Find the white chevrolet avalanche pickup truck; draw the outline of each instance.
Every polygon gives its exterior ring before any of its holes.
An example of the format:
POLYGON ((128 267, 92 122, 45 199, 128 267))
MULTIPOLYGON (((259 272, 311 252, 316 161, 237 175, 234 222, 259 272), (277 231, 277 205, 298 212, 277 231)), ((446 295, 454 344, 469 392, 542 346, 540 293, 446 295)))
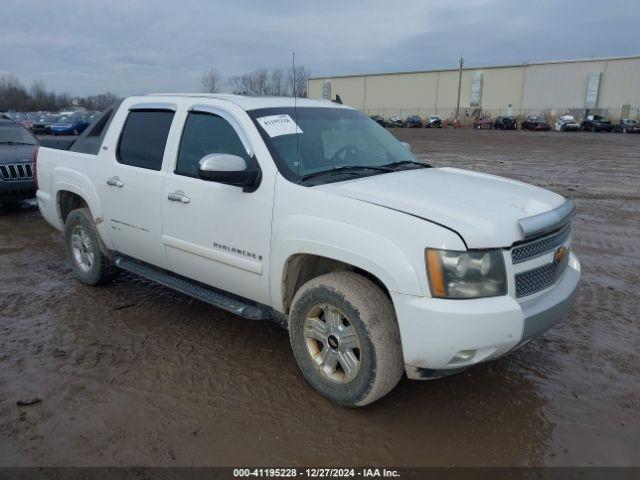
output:
POLYGON ((107 284, 122 268, 249 319, 275 319, 288 329, 292 350, 304 377, 318 392, 341 405, 356 406, 368 405, 393 389, 404 373, 411 379, 438 378, 505 355, 556 324, 567 310, 580 277, 580 263, 570 248, 573 202, 547 190, 499 177, 453 168, 435 168, 415 158, 408 147, 357 110, 327 101, 223 95, 165 94, 129 97, 103 114, 68 150, 41 148, 36 156, 39 208, 47 222, 62 231, 75 276, 88 285, 107 284))

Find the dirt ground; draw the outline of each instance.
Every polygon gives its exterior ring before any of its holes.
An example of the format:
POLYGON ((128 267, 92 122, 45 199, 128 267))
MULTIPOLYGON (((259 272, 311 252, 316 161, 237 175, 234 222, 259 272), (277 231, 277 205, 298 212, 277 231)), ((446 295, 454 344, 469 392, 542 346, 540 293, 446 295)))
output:
POLYGON ((638 444, 640 437, 640 295, 640 135, 398 129, 392 132, 412 144, 417 155, 436 165, 453 165, 510 177, 546 187, 574 199, 578 209, 574 230, 574 247, 583 264, 583 278, 572 310, 563 323, 509 356, 449 378, 428 382, 402 381, 395 391, 370 407, 355 410, 338 407, 318 396, 300 376, 289 346, 287 332, 274 325, 246 321, 134 276, 122 276, 115 285, 93 289, 73 280, 59 233, 45 224, 34 205, 0 211, 0 465, 339 465, 639 465, 638 444), (18 400, 42 400, 32 406, 17 406, 18 400))

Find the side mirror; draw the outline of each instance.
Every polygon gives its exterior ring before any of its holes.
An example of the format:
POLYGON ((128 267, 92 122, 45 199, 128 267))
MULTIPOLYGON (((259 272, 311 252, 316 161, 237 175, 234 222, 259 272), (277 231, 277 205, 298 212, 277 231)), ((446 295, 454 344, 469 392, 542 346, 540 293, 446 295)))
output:
POLYGON ((400 142, 403 147, 410 152, 412 151, 412 149, 411 144, 410 144, 406 142, 400 142))
POLYGON ((238 187, 242 187, 245 192, 254 191, 259 184, 260 170, 255 168, 248 168, 245 160, 239 156, 227 154, 208 154, 199 161, 199 175, 203 180, 212 181, 238 187))

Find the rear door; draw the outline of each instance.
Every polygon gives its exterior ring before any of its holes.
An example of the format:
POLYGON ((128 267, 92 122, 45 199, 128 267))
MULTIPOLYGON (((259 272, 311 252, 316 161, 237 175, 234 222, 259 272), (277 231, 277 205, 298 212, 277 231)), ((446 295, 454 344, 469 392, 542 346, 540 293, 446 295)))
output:
POLYGON ((167 268, 167 261, 161 239, 162 227, 161 209, 163 184, 165 175, 162 168, 175 114, 176 106, 171 104, 137 104, 124 111, 125 117, 121 133, 110 132, 100 152, 100 157, 107 165, 105 178, 100 179, 96 182, 101 190, 100 195, 103 205, 104 219, 108 224, 108 233, 115 249, 119 252, 154 265, 167 268))

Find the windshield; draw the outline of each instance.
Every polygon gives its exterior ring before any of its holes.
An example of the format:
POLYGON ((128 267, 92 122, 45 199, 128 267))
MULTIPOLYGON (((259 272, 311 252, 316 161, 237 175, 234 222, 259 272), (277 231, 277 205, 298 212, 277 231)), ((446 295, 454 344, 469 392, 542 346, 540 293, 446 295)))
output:
POLYGON ((59 116, 55 115, 46 115, 38 118, 37 122, 53 122, 57 120, 59 116))
MULTIPOLYGON (((378 167, 397 162, 416 162, 415 157, 392 135, 385 129, 358 111, 342 108, 305 107, 295 110, 291 108, 274 108, 255 110, 249 112, 283 175, 293 181, 299 181, 307 175, 346 166, 378 167), (286 128, 273 127, 274 122, 285 121, 286 128)), ((371 171, 363 171, 362 174, 371 174, 371 171)))
POLYGON ((74 123, 75 122, 75 118, 71 117, 66 117, 64 116, 60 118, 54 123, 65 125, 70 125, 74 123))
POLYGON ((560 121, 561 120, 565 122, 576 122, 575 118, 573 116, 567 115, 568 116, 564 116, 560 117, 560 121))
POLYGON ((4 126, 0 127, 0 144, 12 144, 10 143, 23 144, 36 145, 37 143, 33 136, 22 127, 14 125, 4 126))

